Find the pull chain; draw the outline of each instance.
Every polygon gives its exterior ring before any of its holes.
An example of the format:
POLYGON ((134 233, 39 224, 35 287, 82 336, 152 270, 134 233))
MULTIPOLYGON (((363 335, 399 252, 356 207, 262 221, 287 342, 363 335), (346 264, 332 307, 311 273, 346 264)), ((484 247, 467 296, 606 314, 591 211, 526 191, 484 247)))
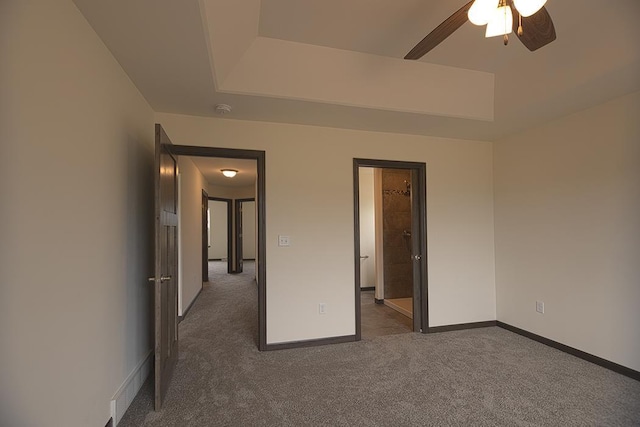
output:
POLYGON ((519 25, 517 31, 518 36, 521 37, 523 35, 522 20, 522 16, 519 14, 518 13, 519 19, 519 25))
MULTIPOLYGON (((504 34, 503 38, 504 46, 507 46, 509 41, 508 34, 504 34)), ((509 23, 507 23, 507 15, 505 11, 505 24, 504 28, 506 28, 509 23)), ((504 2, 504 6, 507 6, 507 2, 504 2)))

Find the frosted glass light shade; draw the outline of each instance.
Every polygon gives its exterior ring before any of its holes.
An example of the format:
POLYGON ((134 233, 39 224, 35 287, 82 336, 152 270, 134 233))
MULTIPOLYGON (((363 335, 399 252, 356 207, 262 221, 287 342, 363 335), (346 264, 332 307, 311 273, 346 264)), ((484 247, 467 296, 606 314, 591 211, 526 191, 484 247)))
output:
POLYGON ((230 178, 231 178, 235 177, 238 171, 233 169, 222 169, 221 171, 224 176, 230 178))
POLYGON ((526 17, 530 16, 534 14, 540 10, 545 4, 547 0, 514 0, 514 5, 516 9, 517 9, 521 16, 526 17))
POLYGON ((468 12, 468 17, 470 21, 474 24, 479 26, 484 25, 488 23, 492 14, 498 7, 500 0, 475 0, 468 12))
POLYGON ((512 32, 513 24, 513 17, 512 12, 509 6, 503 6, 496 9, 496 11, 492 15, 487 25, 485 36, 486 38, 497 36, 509 34, 512 32))

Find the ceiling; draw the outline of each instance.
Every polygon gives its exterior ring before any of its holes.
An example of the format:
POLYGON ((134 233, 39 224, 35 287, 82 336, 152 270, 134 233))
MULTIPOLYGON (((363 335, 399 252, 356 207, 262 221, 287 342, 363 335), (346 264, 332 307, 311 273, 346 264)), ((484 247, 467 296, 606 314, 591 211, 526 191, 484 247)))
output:
POLYGON ((514 35, 506 48, 500 38, 484 39, 483 28, 468 23, 419 61, 403 61, 403 56, 431 30, 464 4, 464 0, 433 1, 415 0, 187 0, 178 2, 171 0, 75 0, 76 4, 155 111, 214 117, 216 103, 229 103, 234 110, 224 118, 280 122, 480 140, 492 140, 640 89, 640 2, 636 0, 549 0, 546 6, 554 21, 558 40, 535 52, 529 52, 514 35))
POLYGON ((207 182, 212 185, 227 187, 246 187, 255 185, 257 177, 257 165, 256 160, 205 157, 189 156, 189 158, 201 172, 207 182), (236 176, 232 178, 228 178, 221 174, 221 169, 234 169, 238 171, 236 176))

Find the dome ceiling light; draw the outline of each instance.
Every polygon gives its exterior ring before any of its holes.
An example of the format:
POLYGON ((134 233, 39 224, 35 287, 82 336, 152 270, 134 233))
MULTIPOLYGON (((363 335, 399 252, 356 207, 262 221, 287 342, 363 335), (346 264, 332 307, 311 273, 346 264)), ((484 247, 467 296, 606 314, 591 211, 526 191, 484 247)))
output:
POLYGON ((221 169, 221 171, 224 176, 228 178, 232 178, 236 176, 238 172, 237 170, 233 169, 221 169))

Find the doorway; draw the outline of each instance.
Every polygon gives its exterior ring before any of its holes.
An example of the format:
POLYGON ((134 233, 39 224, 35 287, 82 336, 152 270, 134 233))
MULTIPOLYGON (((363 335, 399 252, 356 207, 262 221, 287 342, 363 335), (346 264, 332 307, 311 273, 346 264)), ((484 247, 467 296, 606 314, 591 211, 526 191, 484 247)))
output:
POLYGON ((355 265, 356 339, 362 339, 364 314, 366 336, 372 337, 379 334, 428 331, 426 240, 426 164, 421 163, 364 159, 354 159, 354 197, 355 265), (374 301, 379 307, 372 305, 374 301))
MULTIPOLYGON (((265 151, 192 146, 178 145, 170 146, 171 154, 177 157, 234 159, 255 161, 255 166, 257 171, 254 188, 255 200, 256 234, 256 279, 258 291, 258 326, 257 347, 261 350, 266 350, 267 346, 266 341, 266 255, 265 202, 265 151)), ((234 250, 227 248, 228 254, 233 254, 234 250)), ((211 192, 209 198, 216 198, 211 192)), ((227 245, 234 239, 229 238, 227 245)), ((231 203, 229 202, 229 210, 231 210, 231 203)), ((227 260, 233 257, 227 255, 227 260)), ((233 217, 230 212, 228 218, 233 217)))
POLYGON ((256 231, 255 198, 242 198, 240 199, 235 199, 234 219, 235 229, 234 237, 235 245, 235 260, 234 273, 243 273, 244 260, 255 260, 256 256, 256 231))
POLYGON ((207 218, 205 226, 206 239, 207 243, 207 257, 203 264, 203 269, 209 270, 209 261, 218 261, 225 262, 227 266, 227 273, 232 273, 231 255, 232 247, 232 199, 217 197, 208 197, 207 204, 207 218))

